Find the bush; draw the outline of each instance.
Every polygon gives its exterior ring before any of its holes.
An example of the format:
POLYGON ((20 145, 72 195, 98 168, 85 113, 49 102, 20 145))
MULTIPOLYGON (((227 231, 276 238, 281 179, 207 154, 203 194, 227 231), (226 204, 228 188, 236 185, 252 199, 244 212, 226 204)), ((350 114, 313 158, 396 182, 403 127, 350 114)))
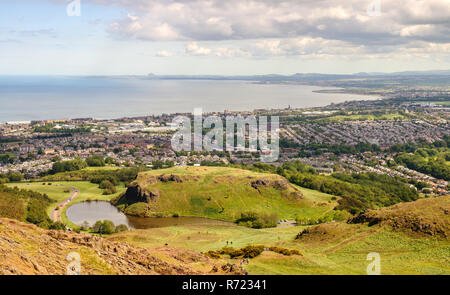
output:
POLYGON ((114 185, 114 184, 107 180, 103 180, 99 185, 99 188, 104 190, 103 193, 103 195, 110 195, 116 193, 117 191, 114 185))
POLYGON ((275 213, 271 214, 252 212, 243 212, 245 213, 241 213, 241 217, 235 221, 238 225, 239 224, 249 227, 258 229, 265 228, 276 227, 278 219, 278 215, 275 213))
POLYGON ((52 223, 49 227, 49 229, 54 230, 61 230, 65 231, 66 230, 66 226, 63 223, 59 222, 56 222, 52 223))
POLYGON ((110 188, 114 186, 111 182, 107 180, 103 180, 99 185, 100 190, 101 189, 105 189, 110 188))
POLYGON ((120 224, 122 225, 118 225, 115 230, 118 233, 128 231, 128 227, 124 224, 120 224))
POLYGON ((296 249, 292 249, 292 250, 284 248, 276 247, 270 247, 269 250, 273 252, 281 254, 287 256, 297 255, 302 256, 301 252, 300 251, 296 249))
POLYGON ((246 246, 246 247, 241 249, 241 250, 244 254, 243 257, 246 258, 254 258, 260 255, 264 250, 264 246, 246 246))
POLYGON ((113 222, 109 220, 105 220, 103 221, 97 221, 92 228, 93 232, 103 234, 111 234, 115 233, 116 229, 116 228, 113 222))
POLYGON ((209 250, 211 251, 209 251, 206 253, 204 254, 207 256, 214 259, 220 259, 221 257, 217 252, 213 251, 209 250))
MULTIPOLYGON (((247 258, 251 259, 257 257, 264 252, 265 246, 261 245, 250 245, 240 249, 236 249, 229 247, 225 247, 218 251, 209 251, 205 254, 210 257, 215 258, 221 258, 220 254, 221 255, 229 255, 231 259, 240 257, 247 258)), ((299 250, 295 249, 290 250, 285 248, 275 247, 271 247, 267 249, 269 250, 286 256, 298 255, 302 256, 302 254, 299 250)))
POLYGON ((112 188, 108 188, 103 191, 103 195, 111 195, 116 193, 117 191, 115 187, 110 187, 112 188))

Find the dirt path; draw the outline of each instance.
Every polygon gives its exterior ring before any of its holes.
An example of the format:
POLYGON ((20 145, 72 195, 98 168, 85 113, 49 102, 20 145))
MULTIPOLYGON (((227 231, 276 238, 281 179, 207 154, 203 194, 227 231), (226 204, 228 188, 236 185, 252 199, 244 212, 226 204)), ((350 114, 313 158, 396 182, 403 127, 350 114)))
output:
POLYGON ((62 209, 66 206, 77 197, 79 193, 78 189, 74 188, 75 187, 70 187, 70 188, 72 191, 70 197, 61 203, 59 204, 51 211, 50 216, 53 222, 61 222, 61 213, 62 209))

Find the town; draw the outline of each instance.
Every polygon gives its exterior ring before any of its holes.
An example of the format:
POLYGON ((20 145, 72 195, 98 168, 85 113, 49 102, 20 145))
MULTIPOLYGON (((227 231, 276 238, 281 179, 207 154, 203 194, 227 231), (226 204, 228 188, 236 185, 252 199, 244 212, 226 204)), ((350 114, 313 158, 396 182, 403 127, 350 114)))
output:
MULTIPOLYGON (((406 167, 400 163, 392 164, 397 153, 394 147, 404 144, 435 143, 450 135, 450 128, 448 123, 450 108, 445 105, 427 103, 405 102, 411 95, 402 98, 397 95, 387 99, 347 102, 320 108, 301 109, 263 110, 240 112, 226 111, 219 113, 208 113, 224 120, 228 116, 280 116, 280 159, 273 165, 281 165, 285 162, 299 160, 324 174, 345 171, 349 173, 372 172, 424 183, 422 193, 448 194, 448 179, 440 179, 406 167)), ((150 168, 156 166, 184 166, 246 164, 250 165, 261 161, 261 151, 251 151, 243 146, 236 146, 235 152, 223 151, 174 151, 171 145, 172 136, 178 131, 178 125, 173 123, 174 118, 183 115, 189 117, 193 114, 166 114, 143 117, 100 120, 90 118, 68 119, 21 122, 9 122, 0 124, 0 174, 15 173, 16 177, 30 179, 42 176, 51 171, 54 163, 78 158, 85 159, 93 155, 98 155, 104 158, 107 165, 124 167, 143 166, 150 168)), ((440 98, 443 92, 435 92, 440 98)), ((448 152, 443 156, 448 158, 448 152)))

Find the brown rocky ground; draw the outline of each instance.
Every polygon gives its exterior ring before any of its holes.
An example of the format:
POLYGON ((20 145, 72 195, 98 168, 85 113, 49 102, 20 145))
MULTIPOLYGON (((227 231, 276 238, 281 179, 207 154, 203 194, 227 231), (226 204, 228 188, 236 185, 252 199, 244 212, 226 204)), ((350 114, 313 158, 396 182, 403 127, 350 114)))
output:
POLYGON ((70 263, 67 259, 67 255, 72 252, 78 252, 81 257, 81 275, 105 275, 109 274, 128 275, 173 275, 230 274, 246 274, 245 270, 237 266, 214 260, 196 252, 172 247, 149 249, 132 246, 128 244, 109 241, 99 236, 83 233, 79 234, 59 231, 52 231, 44 230, 33 225, 7 219, 0 219, 0 275, 51 275, 66 275, 67 268, 70 263))

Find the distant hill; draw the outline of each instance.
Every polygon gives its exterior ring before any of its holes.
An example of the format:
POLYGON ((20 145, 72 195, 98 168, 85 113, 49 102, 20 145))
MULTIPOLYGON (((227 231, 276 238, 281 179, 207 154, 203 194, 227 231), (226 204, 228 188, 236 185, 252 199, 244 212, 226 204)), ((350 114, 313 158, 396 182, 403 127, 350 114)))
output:
POLYGON ((331 200, 331 196, 325 197, 322 202, 303 194, 300 188, 288 182, 288 180, 278 175, 259 173, 241 169, 218 167, 182 167, 140 173, 135 181, 130 186, 125 194, 112 202, 127 214, 137 216, 173 216, 171 215, 205 217, 229 221, 234 221, 247 211, 268 214, 277 214, 280 219, 294 219, 297 214, 303 214, 307 216, 313 216, 320 215, 332 209, 335 205, 331 200))
POLYGON ((145 77, 148 79, 159 80, 157 79, 166 80, 240 80, 269 82, 286 81, 295 81, 300 82, 302 81, 307 82, 345 79, 368 78, 398 77, 419 76, 450 76, 450 70, 431 70, 429 71, 406 71, 389 73, 375 72, 363 72, 351 74, 332 74, 310 73, 298 73, 291 75, 268 74, 264 75, 236 75, 232 76, 220 75, 160 75, 150 74, 145 77))

